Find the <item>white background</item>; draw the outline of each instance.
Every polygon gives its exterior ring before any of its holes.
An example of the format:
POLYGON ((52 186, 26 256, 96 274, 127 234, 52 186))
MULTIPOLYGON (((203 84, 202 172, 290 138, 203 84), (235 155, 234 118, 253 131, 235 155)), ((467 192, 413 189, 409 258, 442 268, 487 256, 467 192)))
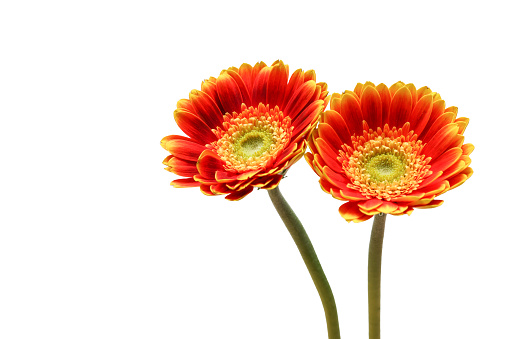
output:
MULTIPOLYGON (((508 284, 507 159, 508 91, 507 12, 500 1, 356 2, 200 1, 3 1, 0 6, 0 141, 2 165, 0 174, 0 338, 170 338, 174 339, 327 338, 321 302, 295 246, 263 190, 255 191, 239 203, 202 195, 198 189, 174 189, 169 182, 178 177, 163 170, 161 162, 167 154, 158 144, 165 135, 182 134, 172 118, 176 103, 204 80, 231 66, 281 59, 294 69, 315 69, 318 81, 326 81, 332 93, 354 88, 357 82, 393 83, 399 80, 439 91, 448 106, 459 106, 459 115, 471 118, 465 140, 477 146, 471 157, 474 174, 464 185, 442 196, 444 205, 436 209, 415 211, 410 217, 388 217, 383 257, 382 296, 382 337, 387 338, 508 338, 509 299, 508 284)), ((321 191, 315 175, 302 159, 290 171, 279 187, 306 226, 336 296, 343 339, 367 338, 366 264, 371 221, 348 225, 336 212, 341 203, 321 191)))

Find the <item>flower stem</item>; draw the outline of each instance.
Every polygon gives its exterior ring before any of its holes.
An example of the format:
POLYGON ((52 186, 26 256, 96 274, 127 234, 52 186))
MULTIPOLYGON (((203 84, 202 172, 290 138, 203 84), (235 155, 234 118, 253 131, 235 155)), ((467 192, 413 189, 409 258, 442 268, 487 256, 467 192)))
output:
POLYGON ((368 294, 369 316, 369 339, 380 339, 380 299, 381 293, 380 289, 381 283, 381 275, 382 253, 386 214, 382 213, 375 215, 372 230, 369 248, 368 261, 368 294))
POLYGON ((337 311, 334 297, 332 291, 315 252, 311 242, 304 228, 299 220, 280 192, 278 185, 276 188, 268 191, 271 200, 280 217, 286 226, 299 250, 302 257, 320 296, 325 313, 329 339, 340 339, 340 335, 337 311))

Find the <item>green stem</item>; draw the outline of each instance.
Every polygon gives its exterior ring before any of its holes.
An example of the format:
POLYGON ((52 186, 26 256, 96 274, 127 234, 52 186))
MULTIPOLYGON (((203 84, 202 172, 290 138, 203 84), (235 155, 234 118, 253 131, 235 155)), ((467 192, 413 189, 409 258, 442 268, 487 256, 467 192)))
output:
POLYGON ((369 339, 380 339, 380 299, 381 293, 380 289, 381 283, 381 275, 382 253, 386 214, 382 213, 375 215, 372 230, 369 248, 368 263, 368 294, 369 316, 369 339))
POLYGON ((325 313, 329 339, 340 339, 340 335, 337 311, 332 291, 315 252, 311 242, 303 226, 295 214, 282 195, 278 187, 268 191, 271 200, 280 217, 286 226, 299 250, 302 257, 320 296, 325 313))

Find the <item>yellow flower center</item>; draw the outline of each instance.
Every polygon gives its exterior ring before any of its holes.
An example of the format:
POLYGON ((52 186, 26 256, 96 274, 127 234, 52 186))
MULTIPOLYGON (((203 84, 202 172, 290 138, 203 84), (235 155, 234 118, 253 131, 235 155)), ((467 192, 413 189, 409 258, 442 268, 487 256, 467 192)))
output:
POLYGON ((216 152, 225 162, 225 169, 234 172, 242 172, 254 170, 271 166, 277 157, 290 141, 293 128, 291 125, 291 118, 284 116, 277 106, 269 110, 269 106, 260 104, 258 108, 242 106, 243 110, 240 114, 235 112, 225 114, 224 119, 223 126, 213 130, 214 134, 218 137, 218 140, 207 146, 216 152))
POLYGON ((406 170, 405 162, 406 164, 405 158, 400 155, 388 154, 380 154, 372 157, 364 164, 366 171, 369 175, 371 179, 377 182, 392 182, 398 179, 405 174, 406 170))
POLYGON ((390 129, 387 124, 384 129, 378 128, 377 131, 370 130, 361 136, 352 137, 353 147, 345 146, 339 153, 339 158, 347 175, 351 181, 347 186, 358 191, 366 197, 382 199, 389 201, 394 198, 411 192, 417 189, 419 185, 430 173, 428 164, 431 159, 420 154, 423 147, 422 142, 416 138, 412 131, 405 133, 400 129, 390 129))

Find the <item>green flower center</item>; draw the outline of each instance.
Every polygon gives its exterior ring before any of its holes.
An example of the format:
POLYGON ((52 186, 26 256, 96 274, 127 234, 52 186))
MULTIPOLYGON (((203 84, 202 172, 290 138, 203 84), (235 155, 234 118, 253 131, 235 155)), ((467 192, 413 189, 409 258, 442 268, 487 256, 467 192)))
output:
POLYGON ((273 144, 272 133, 262 129, 257 130, 251 130, 247 131, 240 137, 235 140, 234 145, 234 154, 238 157, 246 159, 251 158, 256 158, 260 156, 270 149, 270 146, 273 144))
POLYGON ((389 183, 397 180, 401 178, 406 172, 406 162, 404 157, 395 155, 397 154, 388 154, 386 153, 373 156, 366 162, 365 167, 367 174, 369 174, 371 180, 378 182, 385 182, 389 183))

